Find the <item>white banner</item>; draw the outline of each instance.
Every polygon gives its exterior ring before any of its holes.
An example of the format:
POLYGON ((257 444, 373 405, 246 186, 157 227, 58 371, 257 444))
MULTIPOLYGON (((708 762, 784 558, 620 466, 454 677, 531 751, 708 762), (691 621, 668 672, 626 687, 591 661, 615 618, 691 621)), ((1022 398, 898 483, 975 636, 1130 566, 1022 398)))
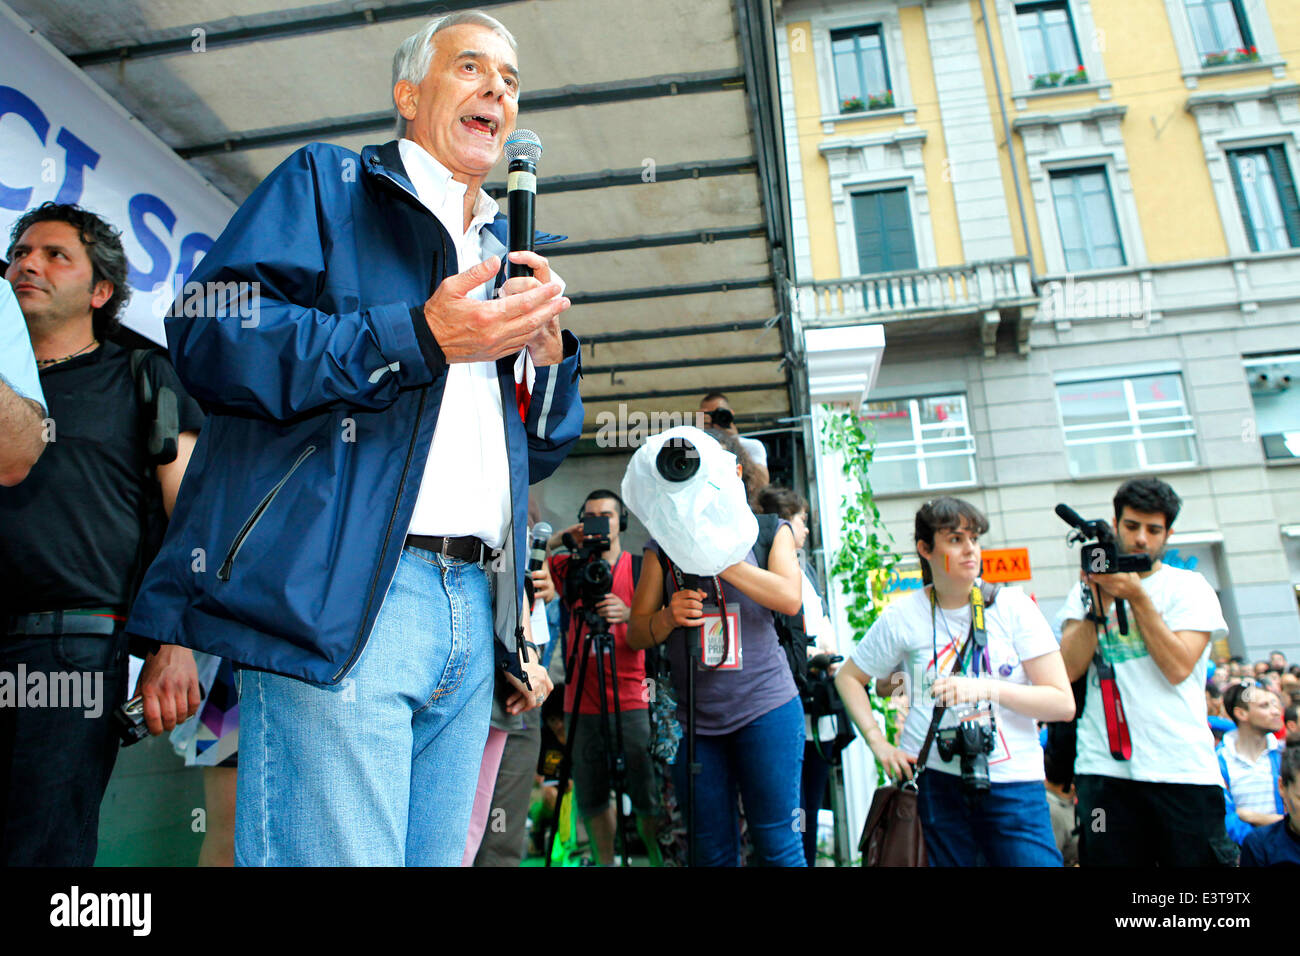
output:
POLYGON ((8 249, 10 229, 22 213, 48 200, 79 204, 104 218, 120 231, 130 267, 128 281, 134 295, 123 315, 123 323, 157 342, 163 342, 162 319, 179 283, 183 285, 199 258, 209 249, 236 208, 233 204, 4 4, 0 5, 0 254, 8 249))

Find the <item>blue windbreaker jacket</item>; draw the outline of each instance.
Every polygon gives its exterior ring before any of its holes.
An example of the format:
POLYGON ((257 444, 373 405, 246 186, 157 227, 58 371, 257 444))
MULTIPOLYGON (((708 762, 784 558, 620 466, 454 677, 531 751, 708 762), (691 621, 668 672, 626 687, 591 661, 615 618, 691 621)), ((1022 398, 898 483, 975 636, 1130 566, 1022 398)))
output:
MULTIPOLYGON (((147 573, 127 624, 128 632, 226 657, 240 664, 324 684, 339 683, 359 658, 397 567, 440 409, 448 364, 423 319, 423 304, 444 278, 459 271, 453 239, 417 197, 401 163, 396 141, 355 152, 315 143, 296 151, 254 191, 194 271, 166 322, 170 353, 183 383, 209 414, 184 478, 162 549, 147 573), (224 283, 258 283, 256 299, 235 301, 240 289, 224 283)), ((512 358, 498 361, 513 504, 509 540, 495 574, 496 663, 518 673, 515 638, 526 556, 527 486, 552 474, 582 430, 578 341, 566 331, 563 363, 538 369, 525 422, 518 411, 512 358)), ((505 254, 505 217, 484 230, 485 254, 505 254)))

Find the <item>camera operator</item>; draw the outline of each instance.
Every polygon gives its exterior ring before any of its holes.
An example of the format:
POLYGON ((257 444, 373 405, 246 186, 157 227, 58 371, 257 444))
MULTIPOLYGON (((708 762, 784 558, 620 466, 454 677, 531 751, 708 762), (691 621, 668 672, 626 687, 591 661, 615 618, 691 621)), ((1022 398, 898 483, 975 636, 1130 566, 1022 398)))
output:
POLYGON ((1182 502, 1169 485, 1153 477, 1126 480, 1113 499, 1119 553, 1133 556, 1150 555, 1149 572, 1082 573, 1083 584, 1072 590, 1056 619, 1061 623, 1061 651, 1071 681, 1088 674, 1086 700, 1077 733, 1076 780, 1080 865, 1161 866, 1231 865, 1237 853, 1224 828, 1224 804, 1204 694, 1210 643, 1228 631, 1215 592, 1199 573, 1165 565, 1161 560, 1182 502), (1128 631, 1121 634, 1114 600, 1127 603, 1128 631), (1095 594, 1099 596, 1106 623, 1087 619, 1095 594), (1106 705, 1115 687, 1124 715, 1122 720, 1106 705), (1101 677, 1113 671, 1113 682, 1107 678, 1105 698, 1101 677))
MULTIPOLYGON (((547 548, 568 545, 571 553, 552 555, 548 566, 570 620, 564 647, 566 665, 565 716, 574 714, 577 682, 586 645, 581 579, 599 577, 604 571, 588 572, 594 561, 606 562, 610 576, 609 590, 593 606, 607 623, 614 643, 613 669, 606 660, 604 684, 610 724, 609 747, 617 746, 613 724, 615 681, 611 670, 617 670, 617 699, 624 751, 626 792, 636 815, 637 827, 653 865, 660 864, 656 828, 657 802, 653 768, 649 753, 649 722, 644 651, 630 645, 627 638, 628 622, 635 584, 634 557, 620 548, 620 532, 627 528, 627 512, 620 496, 611 490, 593 490, 582 504, 579 523, 552 536, 547 548)), ((577 808, 593 840, 599 864, 613 864, 618 814, 621 810, 610 803, 611 780, 609 770, 611 758, 602 729, 600 686, 594 650, 588 660, 578 718, 572 770, 577 808)))
MULTIPOLYGON (((696 762, 700 767, 695 786, 695 838, 700 866, 739 866, 740 848, 737 791, 742 801, 755 856, 761 865, 803 867, 805 863, 800 836, 791 823, 798 818, 803 741, 803 709, 784 650, 780 646, 772 611, 796 615, 802 603, 800 576, 789 522, 780 522, 763 568, 751 548, 746 559, 703 581, 706 590, 671 587, 676 579, 662 566, 659 543, 647 541, 643 571, 638 581, 627 639, 635 648, 665 645, 678 702, 686 701, 687 668, 693 665, 686 644, 700 633, 690 631, 721 611, 718 589, 733 627, 727 627, 726 656, 696 664, 695 691, 696 762)), ((713 427, 703 430, 734 456, 750 502, 757 500, 759 473, 734 435, 713 427)), ((678 799, 689 790, 686 746, 682 746, 672 767, 678 799)), ((688 720, 684 704, 676 715, 684 726, 688 720)))
POLYGON ((909 780, 934 720, 935 702, 945 706, 919 787, 918 805, 930 866, 1061 866, 1044 787, 1044 757, 1035 722, 1069 720, 1076 707, 1050 625, 1023 589, 982 587, 980 536, 989 529, 986 516, 965 500, 942 496, 920 507, 915 518, 915 541, 926 587, 889 604, 837 674, 836 685, 849 713, 888 775, 909 780), (898 747, 890 745, 877 724, 866 691, 875 678, 891 675, 903 659, 912 701, 898 747), (978 652, 977 599, 983 609, 985 648, 978 652))

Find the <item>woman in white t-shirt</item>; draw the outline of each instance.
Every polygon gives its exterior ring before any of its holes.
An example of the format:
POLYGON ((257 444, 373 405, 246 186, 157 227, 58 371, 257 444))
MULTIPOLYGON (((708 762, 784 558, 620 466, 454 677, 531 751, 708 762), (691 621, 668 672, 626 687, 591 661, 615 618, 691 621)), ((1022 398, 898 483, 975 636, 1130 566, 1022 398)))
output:
POLYGON ((972 590, 978 588, 981 563, 979 536, 988 530, 988 520, 971 503, 945 496, 926 503, 916 514, 915 535, 925 586, 890 603, 860 642, 835 679, 849 714, 889 776, 910 780, 938 701, 947 706, 919 783, 919 807, 930 865, 1061 866, 1062 860, 1054 839, 1044 787, 1044 761, 1035 721, 1066 721, 1074 716, 1074 700, 1056 641, 1047 620, 1020 588, 1003 587, 985 611, 986 648, 977 653, 972 636, 972 590), (901 661, 911 704, 898 747, 889 744, 875 721, 866 690, 873 680, 895 674, 901 661), (976 728, 976 735, 991 739, 991 750, 986 753, 988 789, 974 789, 963 779, 961 755, 942 760, 938 738, 952 739, 959 727, 976 728))

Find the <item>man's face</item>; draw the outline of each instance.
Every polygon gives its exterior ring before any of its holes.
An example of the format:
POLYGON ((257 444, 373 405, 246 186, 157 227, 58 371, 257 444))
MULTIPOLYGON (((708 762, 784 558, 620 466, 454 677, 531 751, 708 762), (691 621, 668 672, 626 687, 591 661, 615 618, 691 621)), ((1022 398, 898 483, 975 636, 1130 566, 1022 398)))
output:
POLYGON ((394 95, 400 111, 407 120, 407 137, 423 147, 452 172, 454 180, 477 187, 501 157, 505 140, 515 130, 519 84, 515 54, 505 39, 487 27, 464 23, 440 32, 434 38, 434 54, 426 77, 417 87, 403 82, 396 85, 394 95))
POLYGON ((105 280, 93 282, 93 268, 77 229, 68 223, 50 221, 36 223, 23 232, 12 249, 11 262, 5 276, 10 283, 29 326, 55 327, 70 319, 88 318, 113 295, 113 284, 105 280))
POLYGON ((1300 777, 1298 777, 1287 786, 1279 776, 1278 787, 1285 807, 1294 824, 1300 820, 1300 777))
POLYGON ((1154 562, 1158 562, 1164 553, 1170 530, 1166 525, 1165 516, 1160 512, 1139 512, 1126 505, 1116 520, 1116 529, 1121 552, 1128 554, 1148 553, 1154 562))
POLYGON ((608 517, 610 526, 610 551, 617 547, 619 539, 619 517, 620 513, 618 502, 609 498, 591 499, 584 503, 583 510, 583 516, 608 517))
POLYGON ((700 412, 705 414, 709 424, 712 425, 712 418, 711 413, 718 408, 724 408, 731 410, 728 402, 724 399, 713 398, 701 402, 699 409, 700 412))
POLYGON ((1270 665, 1272 669, 1281 672, 1286 671, 1286 658, 1280 653, 1275 652, 1270 655, 1270 665))
POLYGON ((1255 687, 1246 687, 1235 708, 1232 717, 1238 724, 1251 726, 1255 730, 1266 733, 1274 733, 1282 728, 1282 709, 1276 696, 1263 688, 1255 687))

